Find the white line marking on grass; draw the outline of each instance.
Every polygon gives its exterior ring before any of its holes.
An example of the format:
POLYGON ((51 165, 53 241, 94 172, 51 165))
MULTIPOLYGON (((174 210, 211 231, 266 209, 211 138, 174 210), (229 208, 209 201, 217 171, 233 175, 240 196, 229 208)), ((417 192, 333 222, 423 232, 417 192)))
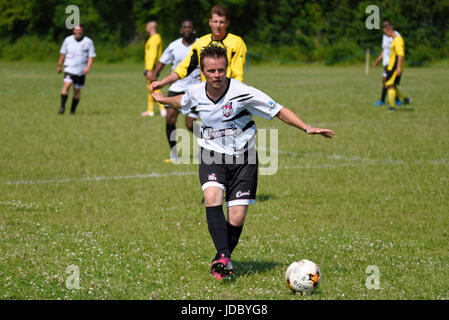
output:
POLYGON ((93 177, 69 178, 65 179, 59 179, 37 180, 13 181, 6 182, 3 184, 12 185, 37 184, 65 183, 69 182, 92 181, 122 180, 125 179, 139 179, 156 178, 160 178, 172 176, 180 176, 197 175, 197 172, 189 172, 177 172, 157 173, 141 174, 121 176, 113 176, 109 177, 105 176, 93 177))
MULTIPOLYGON (((409 160, 411 161, 388 159, 373 159, 357 157, 349 157, 337 155, 327 156, 328 159, 343 160, 347 162, 334 164, 330 163, 318 164, 310 164, 287 166, 281 166, 278 168, 282 170, 305 169, 314 169, 331 168, 352 167, 374 166, 393 165, 419 164, 430 165, 449 165, 449 160, 445 158, 434 160, 409 160)), ((41 184, 64 183, 72 182, 117 180, 134 179, 163 178, 173 176, 184 176, 197 175, 197 172, 187 171, 180 171, 178 172, 167 172, 161 173, 155 172, 147 174, 140 174, 121 176, 111 176, 87 177, 75 178, 57 179, 35 180, 10 181, 2 183, 8 185, 20 185, 41 184)), ((286 153, 297 154, 296 152, 284 151, 286 153)))

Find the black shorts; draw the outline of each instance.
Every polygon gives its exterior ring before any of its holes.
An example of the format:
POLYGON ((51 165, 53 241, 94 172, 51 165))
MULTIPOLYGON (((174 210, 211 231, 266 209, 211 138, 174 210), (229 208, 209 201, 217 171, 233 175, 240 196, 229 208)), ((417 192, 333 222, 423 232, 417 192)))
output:
POLYGON ((75 88, 79 89, 84 87, 85 81, 85 75, 79 76, 75 75, 65 72, 64 75, 64 82, 71 82, 75 88))
MULTIPOLYGON (((178 92, 170 91, 169 89, 167 96, 170 97, 176 96, 179 95, 186 93, 184 92, 178 92)), ((189 117, 196 119, 198 118, 198 112, 196 111, 192 111, 188 114, 188 118, 189 117)), ((167 106, 165 107, 169 107, 171 106, 167 106)))
POLYGON ((258 178, 258 166, 257 153, 255 163, 248 162, 245 158, 242 164, 239 164, 240 160, 231 156, 222 154, 201 148, 200 152, 210 153, 211 157, 217 160, 209 164, 200 159, 199 170, 199 177, 203 192, 208 187, 214 186, 220 188, 225 191, 226 205, 227 207, 239 205, 247 205, 254 204, 256 197, 258 178))
POLYGON ((390 71, 386 69, 388 68, 386 66, 385 68, 386 78, 385 83, 389 82, 389 79, 390 81, 393 76, 394 78, 394 80, 392 80, 395 86, 398 86, 400 83, 401 78, 402 74, 398 76, 397 76, 396 72, 396 68, 392 68, 394 69, 390 71))

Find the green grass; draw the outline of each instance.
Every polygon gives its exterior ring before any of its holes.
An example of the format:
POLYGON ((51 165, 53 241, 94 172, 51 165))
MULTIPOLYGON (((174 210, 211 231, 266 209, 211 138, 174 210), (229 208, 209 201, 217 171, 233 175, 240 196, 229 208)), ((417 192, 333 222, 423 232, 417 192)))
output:
MULTIPOLYGON (((449 71, 445 68, 406 68, 401 89, 414 100, 411 108, 393 113, 371 105, 380 95, 380 68, 365 76, 363 66, 333 67, 252 66, 246 76, 246 82, 265 91, 281 104, 289 107, 311 125, 333 128, 338 135, 332 140, 307 135, 280 122, 256 118, 258 128, 279 128, 279 170, 275 175, 259 177, 258 200, 250 209, 240 243, 234 254, 236 277, 232 282, 216 282, 209 273, 209 263, 215 252, 207 228, 196 165, 167 165, 163 161, 168 155, 164 121, 159 117, 141 119, 139 115, 146 107, 146 90, 140 65, 115 65, 95 64, 87 79, 76 116, 57 114, 62 77, 55 72, 56 64, 0 62, 0 299, 449 299, 449 216, 449 140, 446 136, 449 117, 449 71), (292 296, 284 282, 284 273, 290 263, 303 257, 320 264, 323 276, 319 290, 310 297, 292 296), (365 270, 371 264, 380 268, 380 289, 367 289, 365 270), (80 290, 66 289, 66 267, 76 265, 80 272, 80 290)), ((181 116, 177 127, 185 127, 181 116)))

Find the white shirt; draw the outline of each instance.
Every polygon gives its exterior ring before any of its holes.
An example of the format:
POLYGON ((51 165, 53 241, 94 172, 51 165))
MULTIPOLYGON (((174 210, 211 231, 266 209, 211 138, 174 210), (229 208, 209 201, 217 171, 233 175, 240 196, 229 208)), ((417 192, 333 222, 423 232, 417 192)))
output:
POLYGON ((74 75, 81 76, 84 69, 87 65, 88 58, 92 58, 96 56, 95 49, 93 43, 91 39, 85 36, 79 41, 75 39, 74 34, 65 38, 60 50, 60 54, 65 54, 64 67, 64 72, 66 72, 74 75))
MULTIPOLYGON (((389 63, 389 60, 391 44, 393 40, 393 38, 388 36, 384 34, 382 40, 382 45, 383 55, 382 60, 382 64, 385 68, 389 63)), ((400 34, 396 31, 395 30, 396 35, 400 36, 400 34)))
POLYGON ((198 138, 198 145, 206 149, 235 156, 255 147, 256 125, 252 119, 252 115, 256 115, 266 119, 272 119, 280 110, 283 106, 275 102, 267 95, 261 91, 253 87, 247 85, 235 79, 229 79, 229 85, 221 98, 215 102, 210 99, 206 93, 206 86, 207 82, 192 86, 187 89, 181 101, 182 108, 181 112, 185 115, 189 114, 193 109, 198 112, 202 122, 201 127, 201 138, 198 138))
MULTIPOLYGON (((172 64, 172 72, 179 64, 186 57, 190 51, 192 45, 187 46, 182 43, 182 37, 170 43, 170 44, 164 51, 159 61, 165 65, 172 64)), ((198 66, 194 71, 184 78, 176 81, 169 86, 169 91, 178 92, 183 92, 192 85, 200 83, 201 81, 200 71, 198 66)))

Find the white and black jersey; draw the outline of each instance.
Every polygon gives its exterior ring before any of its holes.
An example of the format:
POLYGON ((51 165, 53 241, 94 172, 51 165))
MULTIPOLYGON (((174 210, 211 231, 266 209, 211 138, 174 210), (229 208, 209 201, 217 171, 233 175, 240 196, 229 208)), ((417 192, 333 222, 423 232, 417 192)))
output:
POLYGON ((223 95, 216 101, 211 100, 206 93, 206 88, 207 82, 192 86, 187 89, 181 101, 182 108, 181 112, 186 115, 193 111, 197 111, 202 121, 201 128, 201 137, 198 137, 198 143, 200 147, 220 153, 237 156, 255 147, 256 125, 251 116, 256 115, 266 119, 272 119, 280 110, 283 106, 275 102, 267 95, 261 91, 253 87, 246 85, 235 79, 228 79, 228 85, 223 95))
MULTIPOLYGON (((183 43, 182 38, 180 38, 168 44, 169 45, 164 51, 159 61, 165 65, 172 64, 172 72, 178 66, 189 53, 192 45, 187 46, 183 43)), ((184 92, 189 86, 201 83, 201 77, 199 67, 197 67, 194 71, 184 78, 176 81, 169 87, 169 91, 176 92, 184 92)))
POLYGON ((65 54, 64 67, 64 72, 73 75, 78 76, 82 76, 85 67, 87 66, 88 58, 94 58, 96 55, 94 46, 93 41, 89 38, 85 36, 77 40, 74 35, 66 37, 61 47, 60 54, 65 54))

